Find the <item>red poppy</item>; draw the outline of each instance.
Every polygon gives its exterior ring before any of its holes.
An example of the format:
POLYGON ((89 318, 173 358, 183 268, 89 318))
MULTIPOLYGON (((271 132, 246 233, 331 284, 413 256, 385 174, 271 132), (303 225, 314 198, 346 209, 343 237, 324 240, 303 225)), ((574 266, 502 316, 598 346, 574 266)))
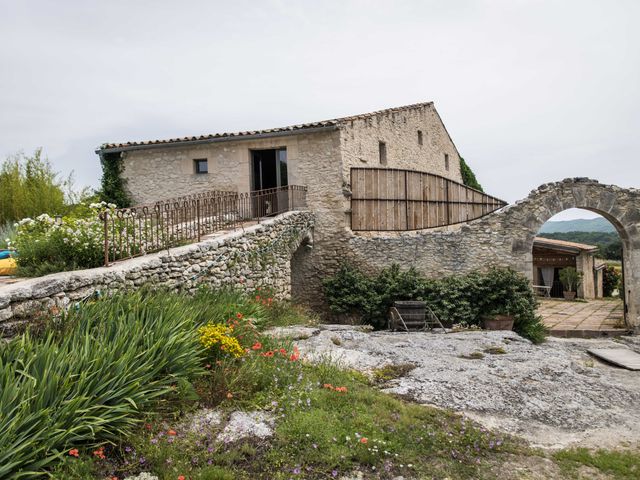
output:
POLYGON ((181 475, 179 475, 177 480, 185 480, 185 476, 181 475))
POLYGON ((236 316, 238 319, 242 319, 243 318, 243 314, 239 312, 236 315, 236 316))
POLYGON ((71 449, 69 452, 69 454, 70 456, 79 457, 79 453, 78 449, 71 449))
POLYGON ((167 431, 167 434, 171 436, 176 436, 177 434, 178 433, 174 430, 171 429, 167 431))
POLYGON ((103 447, 99 447, 96 451, 93 452, 93 455, 101 459, 105 459, 107 457, 104 455, 104 451, 103 447))
POLYGON ((362 437, 360 440, 360 443, 365 444, 369 443, 368 442, 368 439, 366 437, 362 437))
POLYGON ((255 342, 253 346, 252 347, 253 350, 260 350, 262 348, 262 344, 259 342, 255 342))
POLYGON ((294 346, 294 352, 290 357, 290 361, 295 361, 299 359, 300 355, 299 351, 297 347, 298 346, 294 346))
POLYGON ((269 351, 265 353, 264 356, 268 357, 272 357, 274 356, 274 352, 273 351, 269 351))
POLYGON ((286 349, 282 348, 281 347, 280 352, 282 355, 286 355, 287 351, 286 353, 286 349))

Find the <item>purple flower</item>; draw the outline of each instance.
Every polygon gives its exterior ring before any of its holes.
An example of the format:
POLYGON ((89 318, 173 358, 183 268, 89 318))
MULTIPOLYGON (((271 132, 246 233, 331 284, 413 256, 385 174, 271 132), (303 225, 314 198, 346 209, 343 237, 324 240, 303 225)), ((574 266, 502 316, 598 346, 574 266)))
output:
POLYGON ((157 444, 158 440, 157 438, 152 438, 150 441, 151 444, 157 444))
POLYGON ((301 473, 301 469, 299 467, 295 467, 292 472, 297 475, 301 473))
POLYGON ((127 446, 126 448, 125 446, 125 451, 126 453, 130 453, 132 450, 133 449, 129 446, 127 446))
POLYGON ((338 471, 337 470, 333 470, 331 474, 333 478, 334 477, 337 477, 338 473, 338 471))
POLYGON ((139 459, 139 463, 142 464, 144 464, 146 461, 145 457, 143 456, 142 455, 139 459))

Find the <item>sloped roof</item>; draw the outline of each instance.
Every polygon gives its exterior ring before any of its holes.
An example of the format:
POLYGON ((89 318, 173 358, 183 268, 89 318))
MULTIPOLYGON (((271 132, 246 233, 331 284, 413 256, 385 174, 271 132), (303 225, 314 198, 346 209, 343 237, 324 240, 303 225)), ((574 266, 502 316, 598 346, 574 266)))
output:
POLYGON ((572 251, 578 253, 583 251, 588 252, 594 252, 598 250, 598 246, 590 245, 567 241, 548 238, 542 237, 535 237, 534 242, 534 246, 540 247, 549 248, 559 249, 567 251, 572 251))
POLYGON ((146 141, 117 143, 108 143, 104 144, 96 150, 96 153, 134 149, 164 145, 187 143, 206 143, 207 141, 241 139, 248 137, 263 136, 276 136, 280 134, 291 134, 328 129, 334 129, 347 122, 360 119, 421 108, 428 106, 432 106, 434 102, 423 102, 361 114, 327 120, 261 130, 234 132, 227 132, 175 138, 151 140, 146 141))

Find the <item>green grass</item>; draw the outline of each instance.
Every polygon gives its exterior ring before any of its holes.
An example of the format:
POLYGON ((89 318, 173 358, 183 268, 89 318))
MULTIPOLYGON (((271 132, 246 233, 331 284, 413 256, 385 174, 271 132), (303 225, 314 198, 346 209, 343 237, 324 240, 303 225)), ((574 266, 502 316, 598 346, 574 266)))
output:
MULTIPOLYGON (((146 470, 164 480, 176 480, 181 475, 190 480, 264 479, 329 479, 359 471, 368 479, 413 478, 490 479, 511 453, 523 458, 544 455, 528 448, 523 441, 487 430, 451 411, 416 404, 381 392, 375 386, 408 373, 414 365, 378 368, 372 379, 325 361, 313 365, 298 361, 291 341, 271 338, 261 333, 265 328, 290 322, 305 323, 310 321, 303 309, 276 301, 265 291, 249 297, 233 292, 200 290, 193 297, 175 293, 144 291, 96 301, 82 307, 56 326, 48 325, 40 337, 27 334, 0 349, 0 478, 34 478, 46 471, 51 477, 75 480, 123 478, 146 470), (250 410, 269 412, 277 418, 274 436, 269 441, 252 438, 227 446, 214 441, 219 429, 190 431, 183 427, 184 415, 201 407, 216 408, 223 412, 250 410), (248 351, 238 359, 217 350, 204 351, 197 341, 197 327, 207 323, 237 323, 232 333, 248 351), (104 445, 104 460, 93 454, 97 446, 104 445), (79 449, 79 458, 68 455, 71 448, 79 449)), ((640 452, 569 450, 550 456, 566 477, 579 477, 583 465, 615 478, 637 478, 640 452)))
POLYGON ((579 471, 580 467, 585 466, 594 468, 616 479, 636 479, 640 478, 640 451, 626 450, 600 450, 592 451, 585 448, 578 448, 557 452, 554 457, 566 475, 571 475, 576 478, 580 478, 579 471))
MULTIPOLYGON (((240 314, 262 329, 270 325, 277 302, 261 301, 228 291, 213 292, 204 289, 191 296, 160 291, 144 290, 89 302, 72 311, 57 323, 43 323, 6 344, 0 345, 0 434, 0 478, 36 478, 66 455, 71 448, 91 449, 106 442, 117 443, 131 434, 140 423, 144 412, 170 413, 179 412, 184 402, 197 397, 193 384, 202 385, 201 379, 214 359, 208 358, 198 340, 197 327, 207 323, 224 323, 240 314)), ((219 375, 225 391, 215 382, 209 384, 213 389, 212 400, 218 400, 229 389, 253 393, 269 391, 267 383, 257 383, 248 389, 240 376, 228 376, 222 368, 209 369, 209 378, 219 375)), ((302 313, 291 313, 289 319, 302 318, 302 313)), ((244 375, 246 369, 237 368, 244 375)))
MULTIPOLYGON (((219 407, 225 410, 250 407, 268 410, 280 417, 274 437, 267 441, 251 440, 225 447, 212 442, 206 431, 196 435, 180 431, 175 423, 155 422, 151 430, 142 429, 126 443, 109 452, 108 457, 116 460, 116 469, 110 461, 97 462, 84 453, 81 460, 69 459, 59 472, 67 480, 85 478, 87 467, 72 469, 74 463, 90 463, 95 479, 114 474, 120 478, 141 471, 151 471, 163 480, 176 479, 179 474, 191 479, 214 478, 259 479, 285 479, 294 478, 325 479, 359 470, 368 478, 390 478, 398 474, 413 478, 482 478, 488 466, 486 460, 494 458, 502 452, 523 451, 521 442, 494 434, 453 413, 410 403, 379 392, 360 374, 342 370, 329 363, 312 366, 278 360, 278 382, 272 382, 269 395, 264 395, 262 390, 248 398, 224 400, 219 407), (170 437, 165 432, 170 428, 177 428, 177 435, 170 437), (214 466, 219 477, 209 477, 214 466), (346 392, 335 391, 335 387, 346 387, 346 392)), ((253 371, 257 382, 264 376, 273 379, 274 369, 254 366, 253 371)))
POLYGON ((33 478, 39 476, 46 467, 54 463, 69 449, 79 445, 95 446, 104 442, 115 442, 130 433, 140 421, 139 414, 161 401, 169 400, 179 388, 188 390, 189 380, 204 370, 192 318, 165 298, 162 303, 146 304, 142 293, 131 295, 119 295, 109 300, 88 305, 68 316, 60 329, 50 329, 40 337, 27 333, 0 347, 0 441, 0 478, 33 478))

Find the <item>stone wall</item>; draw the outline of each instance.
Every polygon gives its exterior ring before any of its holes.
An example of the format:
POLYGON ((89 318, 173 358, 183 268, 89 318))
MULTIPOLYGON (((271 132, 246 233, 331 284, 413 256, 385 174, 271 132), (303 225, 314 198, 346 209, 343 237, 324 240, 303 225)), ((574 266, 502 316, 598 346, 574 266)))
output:
POLYGON ((343 164, 343 177, 349 180, 351 167, 384 167, 416 170, 437 174, 461 183, 460 158, 457 150, 433 104, 429 103, 396 110, 392 109, 345 122, 341 127, 341 152, 343 164), (379 142, 386 143, 387 161, 385 165, 380 165, 379 142), (445 153, 449 158, 449 168, 445 164, 445 153), (422 132, 422 144, 419 143, 418 131, 422 132))
POLYGON ((288 184, 309 185, 306 181, 309 157, 313 157, 314 170, 323 165, 331 165, 331 159, 338 155, 333 150, 332 136, 337 135, 337 131, 325 131, 314 133, 277 136, 259 139, 230 141, 189 146, 176 144, 146 149, 123 152, 124 166, 123 177, 126 181, 126 187, 135 204, 151 203, 159 200, 218 189, 230 191, 247 192, 251 189, 251 150, 286 148, 288 164, 288 184), (208 174, 195 174, 194 159, 208 159, 208 174))
POLYGON ((616 227, 621 237, 624 249, 625 296, 628 310, 627 323, 637 329, 640 325, 640 190, 604 185, 589 179, 568 179, 561 182, 543 185, 521 201, 467 224, 412 232, 353 232, 345 227, 321 238, 317 235, 313 250, 300 251, 295 255, 292 263, 294 279, 305 279, 304 283, 295 283, 292 291, 295 297, 319 309, 326 308, 321 288, 322 280, 334 272, 342 261, 347 261, 367 270, 374 271, 396 263, 405 268, 414 267, 426 276, 435 277, 487 269, 493 266, 513 268, 532 280, 532 256, 533 240, 543 224, 554 215, 570 208, 583 208, 603 215, 616 227))
POLYGON ((259 286, 273 288, 277 297, 289 297, 291 290, 291 257, 302 244, 311 240, 314 218, 312 212, 288 212, 263 223, 208 239, 201 242, 117 263, 108 267, 54 274, 0 287, 0 334, 9 335, 40 312, 64 308, 71 304, 92 296, 98 291, 104 294, 115 291, 133 289, 149 283, 155 286, 190 291, 202 284, 215 287, 230 286, 252 293, 259 286))

